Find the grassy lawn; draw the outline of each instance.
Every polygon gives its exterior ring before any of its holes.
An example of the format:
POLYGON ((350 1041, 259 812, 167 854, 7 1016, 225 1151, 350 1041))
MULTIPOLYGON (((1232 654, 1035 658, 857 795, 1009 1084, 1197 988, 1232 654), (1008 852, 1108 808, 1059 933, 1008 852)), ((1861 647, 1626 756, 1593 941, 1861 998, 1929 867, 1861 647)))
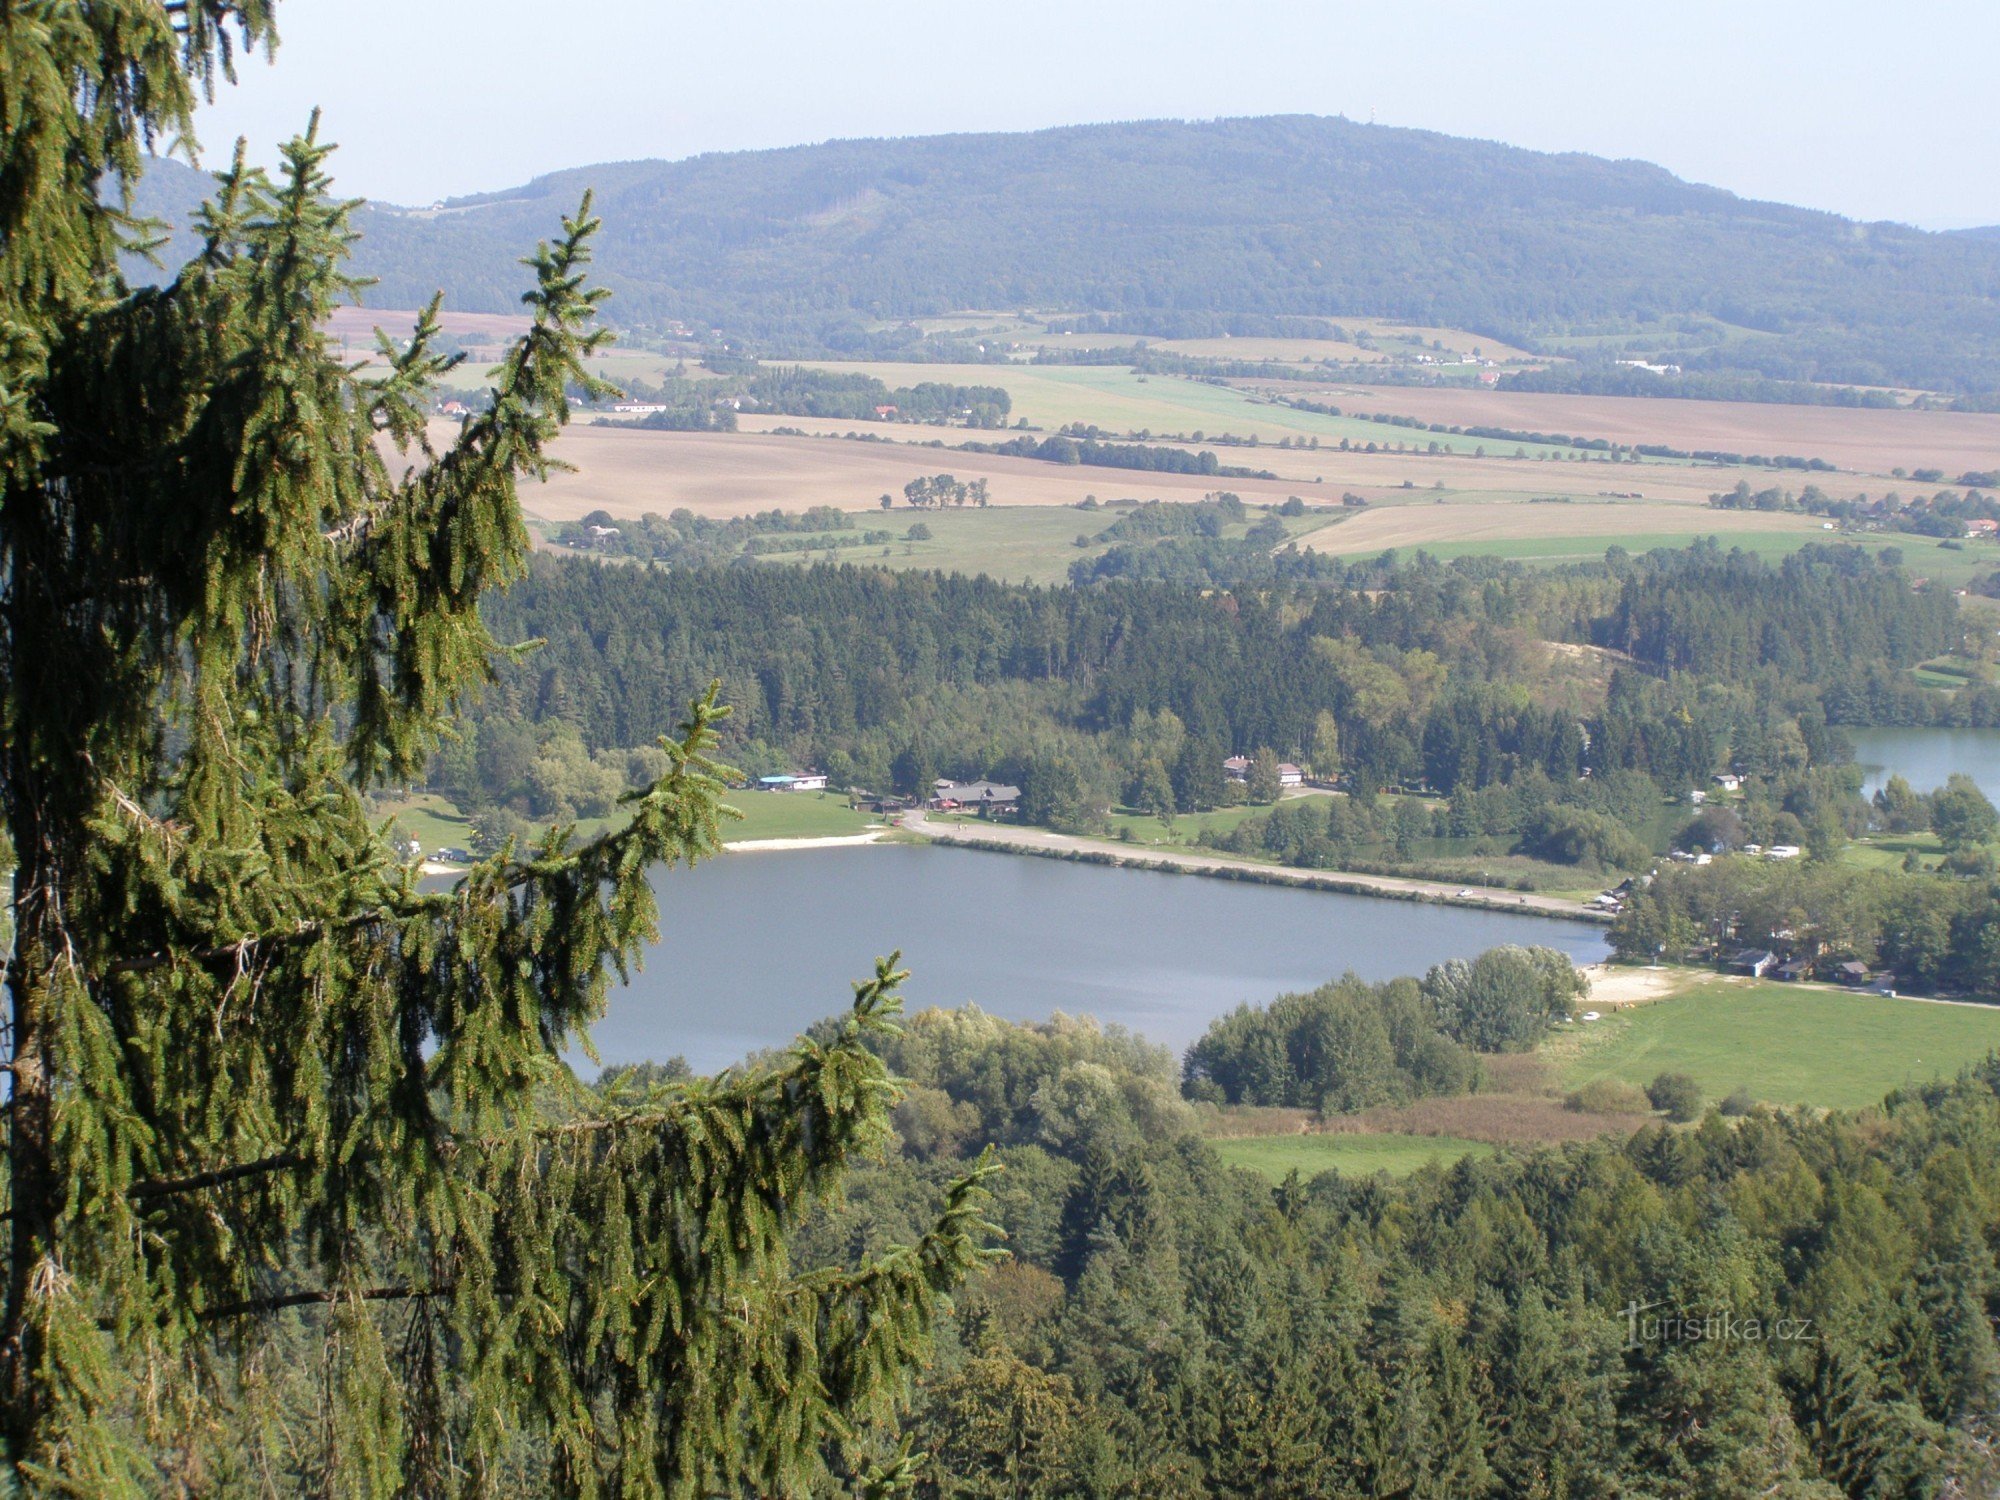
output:
POLYGON ((1271 806, 1246 804, 1201 813, 1176 815, 1171 826, 1165 825, 1156 815, 1125 809, 1114 810, 1110 820, 1109 836, 1122 839, 1128 829, 1135 846, 1195 847, 1202 831, 1229 832, 1249 818, 1270 813, 1271 806))
POLYGON ((1562 1035, 1552 1046, 1566 1088, 1611 1077, 1641 1086, 1662 1071, 1685 1072, 1699 1081, 1711 1102, 1742 1086, 1768 1103, 1844 1108, 1867 1107, 1898 1086, 1948 1075, 2000 1048, 2000 1009, 1876 997, 1775 983, 1707 979, 1681 996, 1631 1008, 1562 1035))
POLYGON ((1457 1137, 1398 1134, 1294 1134, 1217 1139, 1210 1142, 1226 1163, 1256 1171, 1277 1182, 1295 1169, 1306 1179, 1331 1170, 1350 1176, 1365 1176, 1384 1171, 1395 1177, 1410 1174, 1430 1162, 1451 1163, 1470 1155, 1488 1155, 1498 1149, 1491 1144, 1457 1137))
POLYGON ((882 821, 873 814, 850 811, 844 795, 806 792, 776 793, 746 790, 731 793, 727 802, 744 813, 743 819, 724 824, 723 837, 730 842, 763 839, 825 837, 857 834, 882 821))
POLYGON ((1856 840, 1843 847, 1841 857, 1844 862, 1874 869, 1901 870, 1906 856, 1914 852, 1929 865, 1935 865, 1943 856, 1944 851, 1936 836, 1927 832, 1916 834, 1879 834, 1856 840))
MULTIPOLYGON (((724 841, 841 836, 861 833, 882 822, 876 815, 850 810, 844 795, 829 793, 772 793, 744 790, 730 793, 726 801, 745 815, 740 819, 723 823, 724 841)), ((375 820, 393 819, 396 833, 418 840, 427 855, 443 847, 472 848, 471 820, 443 796, 426 793, 407 798, 377 799, 370 805, 375 820)), ((579 821, 577 837, 587 839, 608 830, 617 819, 601 818, 579 821)))
POLYGON ((1956 655, 1945 655, 1911 668, 1913 677, 1923 686, 1954 691, 1960 690, 1975 681, 1986 681, 1988 674, 1985 665, 1956 655))
POLYGON ((426 793, 407 798, 378 798, 371 801, 371 815, 377 823, 393 818, 395 836, 416 839, 427 855, 443 847, 469 848, 473 839, 470 821, 445 797, 426 793))

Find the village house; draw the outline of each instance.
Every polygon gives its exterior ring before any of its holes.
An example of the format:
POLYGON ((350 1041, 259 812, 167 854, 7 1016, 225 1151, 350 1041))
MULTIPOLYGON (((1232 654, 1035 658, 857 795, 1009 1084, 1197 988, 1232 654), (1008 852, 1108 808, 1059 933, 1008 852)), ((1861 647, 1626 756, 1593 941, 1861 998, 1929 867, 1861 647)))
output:
POLYGON ((1742 778, 1735 773, 1718 773, 1713 779, 1716 785, 1725 792, 1735 792, 1741 789, 1742 778))
POLYGON ((935 783, 934 794, 928 805, 939 811, 975 811, 984 816, 995 816, 1014 813, 1018 808, 1021 794, 1019 787, 983 779, 964 783, 941 779, 935 783))
POLYGON ((1768 950, 1749 949, 1738 952, 1730 961, 1729 966, 1732 972, 1760 978, 1778 962, 1776 955, 1768 950))
MULTIPOLYGON (((1230 781, 1242 783, 1248 781, 1253 764, 1251 757, 1234 755, 1223 760, 1224 777, 1230 781)), ((1281 762, 1277 768, 1280 787, 1302 786, 1305 778, 1302 768, 1290 762, 1281 762)))
POLYGON ((826 791, 829 781, 825 774, 811 771, 802 773, 782 773, 758 777, 758 785, 761 790, 779 792, 805 792, 826 791))

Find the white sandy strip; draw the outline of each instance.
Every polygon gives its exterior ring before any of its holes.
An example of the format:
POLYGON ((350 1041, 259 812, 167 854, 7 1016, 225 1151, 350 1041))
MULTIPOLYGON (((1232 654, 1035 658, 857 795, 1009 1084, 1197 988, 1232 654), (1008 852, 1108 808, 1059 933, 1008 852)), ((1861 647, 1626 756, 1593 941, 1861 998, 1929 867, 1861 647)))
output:
POLYGON ((1588 1002, 1600 1005, 1620 1007, 1668 998, 1697 979, 1709 976, 1699 971, 1626 967, 1600 963, 1583 967, 1581 971, 1589 982, 1588 1002))
POLYGON ((726 842, 723 847, 730 852, 786 851, 870 844, 881 839, 888 829, 877 829, 853 835, 794 838, 779 838, 726 842))
POLYGON ((421 874, 428 877, 433 876, 451 875, 463 873, 467 867, 462 865, 427 859, 422 862, 420 869, 421 874))

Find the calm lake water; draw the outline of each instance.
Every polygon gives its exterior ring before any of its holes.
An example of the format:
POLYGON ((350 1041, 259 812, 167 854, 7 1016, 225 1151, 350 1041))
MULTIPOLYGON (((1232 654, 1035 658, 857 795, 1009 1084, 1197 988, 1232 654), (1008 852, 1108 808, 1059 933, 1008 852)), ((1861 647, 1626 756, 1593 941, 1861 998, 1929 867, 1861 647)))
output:
POLYGON ((1509 943, 1556 946, 1584 963, 1606 956, 1603 929, 1589 924, 947 848, 885 845, 736 855, 656 877, 663 937, 629 987, 615 992, 594 1038, 607 1064, 684 1055, 700 1070, 719 1069, 757 1049, 786 1043, 814 1020, 847 1008, 851 981, 870 975, 875 957, 900 947, 912 976, 904 990, 909 1009, 974 1003, 1007 1019, 1040 1020, 1059 1010, 1119 1023, 1179 1051, 1227 1009, 1322 983, 1350 969, 1372 980, 1422 972, 1435 962, 1509 943))
POLYGON ((1901 775, 1920 793, 1942 786, 1952 772, 1969 774, 1988 798, 2000 803, 2000 729, 1881 728, 1844 730, 1865 773, 1863 795, 1870 797, 1893 775, 1901 775))

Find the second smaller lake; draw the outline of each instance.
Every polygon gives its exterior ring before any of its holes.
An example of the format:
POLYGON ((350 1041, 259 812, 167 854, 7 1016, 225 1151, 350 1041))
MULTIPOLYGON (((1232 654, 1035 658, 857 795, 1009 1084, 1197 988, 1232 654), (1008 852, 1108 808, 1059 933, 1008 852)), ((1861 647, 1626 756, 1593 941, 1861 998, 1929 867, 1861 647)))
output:
POLYGON ((1968 774, 1988 798, 2000 804, 2000 730, 1926 728, 1860 728, 1843 730, 1854 749, 1856 760, 1864 771, 1863 796, 1872 797, 1893 775, 1900 775, 1919 793, 1941 788, 1952 773, 1968 774))

